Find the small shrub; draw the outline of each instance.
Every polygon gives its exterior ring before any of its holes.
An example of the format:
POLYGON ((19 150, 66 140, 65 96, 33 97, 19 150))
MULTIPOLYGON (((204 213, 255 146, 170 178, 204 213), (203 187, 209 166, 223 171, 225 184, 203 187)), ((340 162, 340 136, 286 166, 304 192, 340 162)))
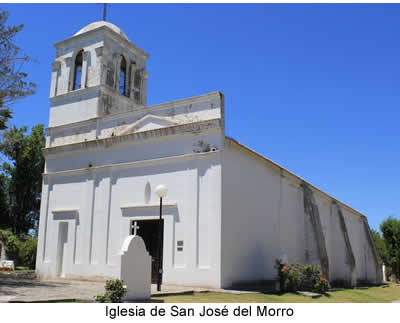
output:
POLYGON ((5 241, 5 246, 7 257, 11 260, 13 260, 16 266, 24 266, 33 269, 35 268, 36 258, 37 242, 37 238, 33 237, 29 235, 24 235, 18 236, 13 233, 9 230, 0 230, 0 235, 5 241))
POLYGON ((275 260, 275 267, 277 270, 280 283, 280 291, 284 292, 309 291, 324 293, 329 289, 329 283, 327 279, 323 277, 319 266, 311 264, 306 265, 302 265, 298 263, 294 264, 282 264, 280 260, 275 260))
POLYGON ((19 242, 19 240, 17 236, 11 232, 11 230, 6 229, 4 230, 0 230, 0 236, 4 239, 5 243, 5 250, 8 258, 17 262, 18 258, 19 242))
POLYGON ((302 270, 299 289, 305 291, 313 291, 317 283, 322 275, 319 265, 309 264, 308 265, 302 266, 302 270))
POLYGON ((282 273, 285 278, 284 290, 294 292, 298 290, 300 282, 301 274, 301 268, 300 266, 296 264, 297 265, 284 265, 283 270, 282 268, 282 273))
POLYGON ((327 279, 323 277, 319 277, 321 278, 315 283, 313 291, 316 292, 321 293, 323 294, 327 292, 330 286, 329 287, 329 283, 327 279))
POLYGON ((26 240, 20 242, 19 249, 19 259, 22 265, 26 267, 28 267, 32 269, 35 268, 36 259, 37 245, 37 238, 31 237, 27 237, 26 240))
POLYGON ((115 280, 107 280, 105 286, 105 294, 96 296, 96 301, 102 303, 121 303, 123 302, 123 298, 125 295, 127 291, 125 287, 123 285, 123 281, 118 279, 113 279, 115 280))

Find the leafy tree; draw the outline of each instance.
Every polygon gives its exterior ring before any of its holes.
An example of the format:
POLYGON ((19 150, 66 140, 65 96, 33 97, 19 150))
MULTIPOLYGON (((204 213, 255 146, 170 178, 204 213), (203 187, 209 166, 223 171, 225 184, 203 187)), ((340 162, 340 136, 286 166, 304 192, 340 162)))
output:
POLYGON ((26 62, 30 61, 30 57, 25 54, 20 54, 20 48, 15 43, 15 36, 23 29, 23 25, 13 26, 8 26, 6 25, 9 15, 9 13, 0 9, 0 130, 7 128, 6 123, 12 116, 11 105, 17 100, 32 94, 35 92, 35 83, 25 81, 28 74, 21 71, 22 67, 26 62))
POLYGON ((28 129, 25 125, 19 129, 15 126, 6 131, 3 136, 3 141, 0 146, 0 149, 3 153, 12 163, 4 163, 4 167, 5 173, 9 176, 8 185, 9 205, 12 231, 17 234, 27 234, 29 230, 36 227, 38 222, 40 205, 42 178, 42 174, 44 167, 44 160, 42 150, 45 144, 45 139, 44 126, 40 124, 33 127, 30 134, 26 134, 28 129))
POLYGON ((382 261, 387 265, 388 263, 388 259, 387 250, 385 242, 383 238, 379 232, 372 229, 371 228, 371 233, 375 242, 379 255, 382 261))
POLYGON ((6 252, 8 259, 14 260, 15 264, 18 266, 23 266, 31 268, 35 268, 36 258, 37 242, 37 238, 32 236, 23 234, 19 236, 15 235, 8 229, 0 229, 0 236, 5 242, 5 246, 6 252))
POLYGON ((6 241, 5 242, 5 246, 7 257, 12 260, 17 261, 18 255, 18 237, 12 233, 9 229, 4 229, 6 230, 0 230, 0 238, 1 238, 6 241))
POLYGON ((35 268, 36 261, 37 247, 37 241, 38 241, 36 237, 28 236, 24 236, 23 238, 19 240, 19 245, 18 243, 19 251, 19 263, 23 266, 31 268, 35 268))
POLYGON ((8 177, 4 174, 0 173, 0 228, 7 228, 11 227, 11 222, 9 214, 9 210, 8 191, 8 177))
POLYGON ((387 251, 387 264, 392 268, 392 273, 399 277, 400 277, 400 220, 394 218, 394 217, 390 217, 381 223, 380 227, 387 251))

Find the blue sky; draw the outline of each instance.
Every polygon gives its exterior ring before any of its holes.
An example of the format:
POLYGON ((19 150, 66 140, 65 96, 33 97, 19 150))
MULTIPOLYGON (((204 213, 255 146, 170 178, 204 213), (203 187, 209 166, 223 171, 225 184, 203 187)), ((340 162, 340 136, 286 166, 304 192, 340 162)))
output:
MULTIPOLYGON (((226 110, 226 133, 230 136, 276 162, 368 216, 371 227, 377 229, 384 218, 390 215, 400 216, 399 172, 400 158, 399 124, 400 116, 400 5, 301 4, 261 4, 255 5, 231 4, 177 5, 157 4, 112 4, 108 10, 108 20, 121 28, 133 43, 150 53, 148 64, 148 105, 202 94, 218 90, 224 93, 226 110)), ((26 66, 30 79, 38 84, 38 93, 14 105, 14 118, 9 124, 23 125, 48 124, 51 63, 55 58, 54 43, 70 36, 86 25, 102 18, 102 6, 94 4, 0 4, 1 8, 11 11, 9 23, 26 25, 17 40, 21 48, 38 62, 26 66)))

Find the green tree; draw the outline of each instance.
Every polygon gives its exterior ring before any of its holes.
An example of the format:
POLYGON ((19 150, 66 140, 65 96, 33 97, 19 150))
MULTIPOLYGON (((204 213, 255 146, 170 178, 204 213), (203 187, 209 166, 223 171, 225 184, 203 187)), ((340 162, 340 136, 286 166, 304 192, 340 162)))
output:
POLYGON ((387 265, 388 263, 388 258, 386 245, 384 240, 380 232, 371 229, 371 233, 375 242, 379 255, 382 261, 387 265))
POLYGON ((393 273, 398 277, 400 277, 400 220, 393 217, 390 217, 381 223, 380 227, 387 251, 387 263, 391 268, 393 273))
POLYGON ((11 223, 9 211, 8 190, 8 178, 5 174, 1 173, 0 174, 0 228, 7 228, 11 227, 11 223))
POLYGON ((0 9, 0 130, 6 129, 6 123, 12 116, 11 106, 15 101, 32 94, 35 92, 35 83, 25 81, 28 75, 28 74, 21 71, 24 64, 31 60, 29 56, 20 53, 20 48, 15 43, 15 37, 23 28, 23 24, 16 26, 6 26, 9 15, 8 12, 0 9))
POLYGON ((18 266, 22 266, 31 268, 35 268, 36 258, 37 242, 37 238, 29 235, 22 234, 18 236, 11 232, 10 229, 0 229, 0 236, 5 242, 5 246, 6 252, 8 259, 14 260, 15 264, 18 266))
POLYGON ((9 206, 10 210, 11 225, 13 232, 19 235, 28 233, 30 229, 36 228, 38 223, 40 204, 42 178, 42 174, 44 167, 44 160, 42 150, 45 145, 45 139, 44 126, 41 124, 33 127, 30 134, 26 134, 28 129, 25 125, 19 129, 15 126, 6 131, 3 136, 3 141, 0 146, 0 149, 3 153, 12 163, 4 163, 4 169, 9 178, 8 185, 9 206))

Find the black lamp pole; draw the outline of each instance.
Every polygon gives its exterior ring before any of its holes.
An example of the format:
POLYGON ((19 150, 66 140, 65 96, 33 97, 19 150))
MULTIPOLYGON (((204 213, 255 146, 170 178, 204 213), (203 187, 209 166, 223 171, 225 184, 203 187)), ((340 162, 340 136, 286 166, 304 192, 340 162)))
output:
POLYGON ((162 248, 162 242, 163 244, 162 237, 162 197, 160 197, 160 206, 159 225, 159 238, 158 251, 159 255, 158 270, 157 289, 157 291, 161 291, 162 275, 162 265, 163 261, 162 248))

